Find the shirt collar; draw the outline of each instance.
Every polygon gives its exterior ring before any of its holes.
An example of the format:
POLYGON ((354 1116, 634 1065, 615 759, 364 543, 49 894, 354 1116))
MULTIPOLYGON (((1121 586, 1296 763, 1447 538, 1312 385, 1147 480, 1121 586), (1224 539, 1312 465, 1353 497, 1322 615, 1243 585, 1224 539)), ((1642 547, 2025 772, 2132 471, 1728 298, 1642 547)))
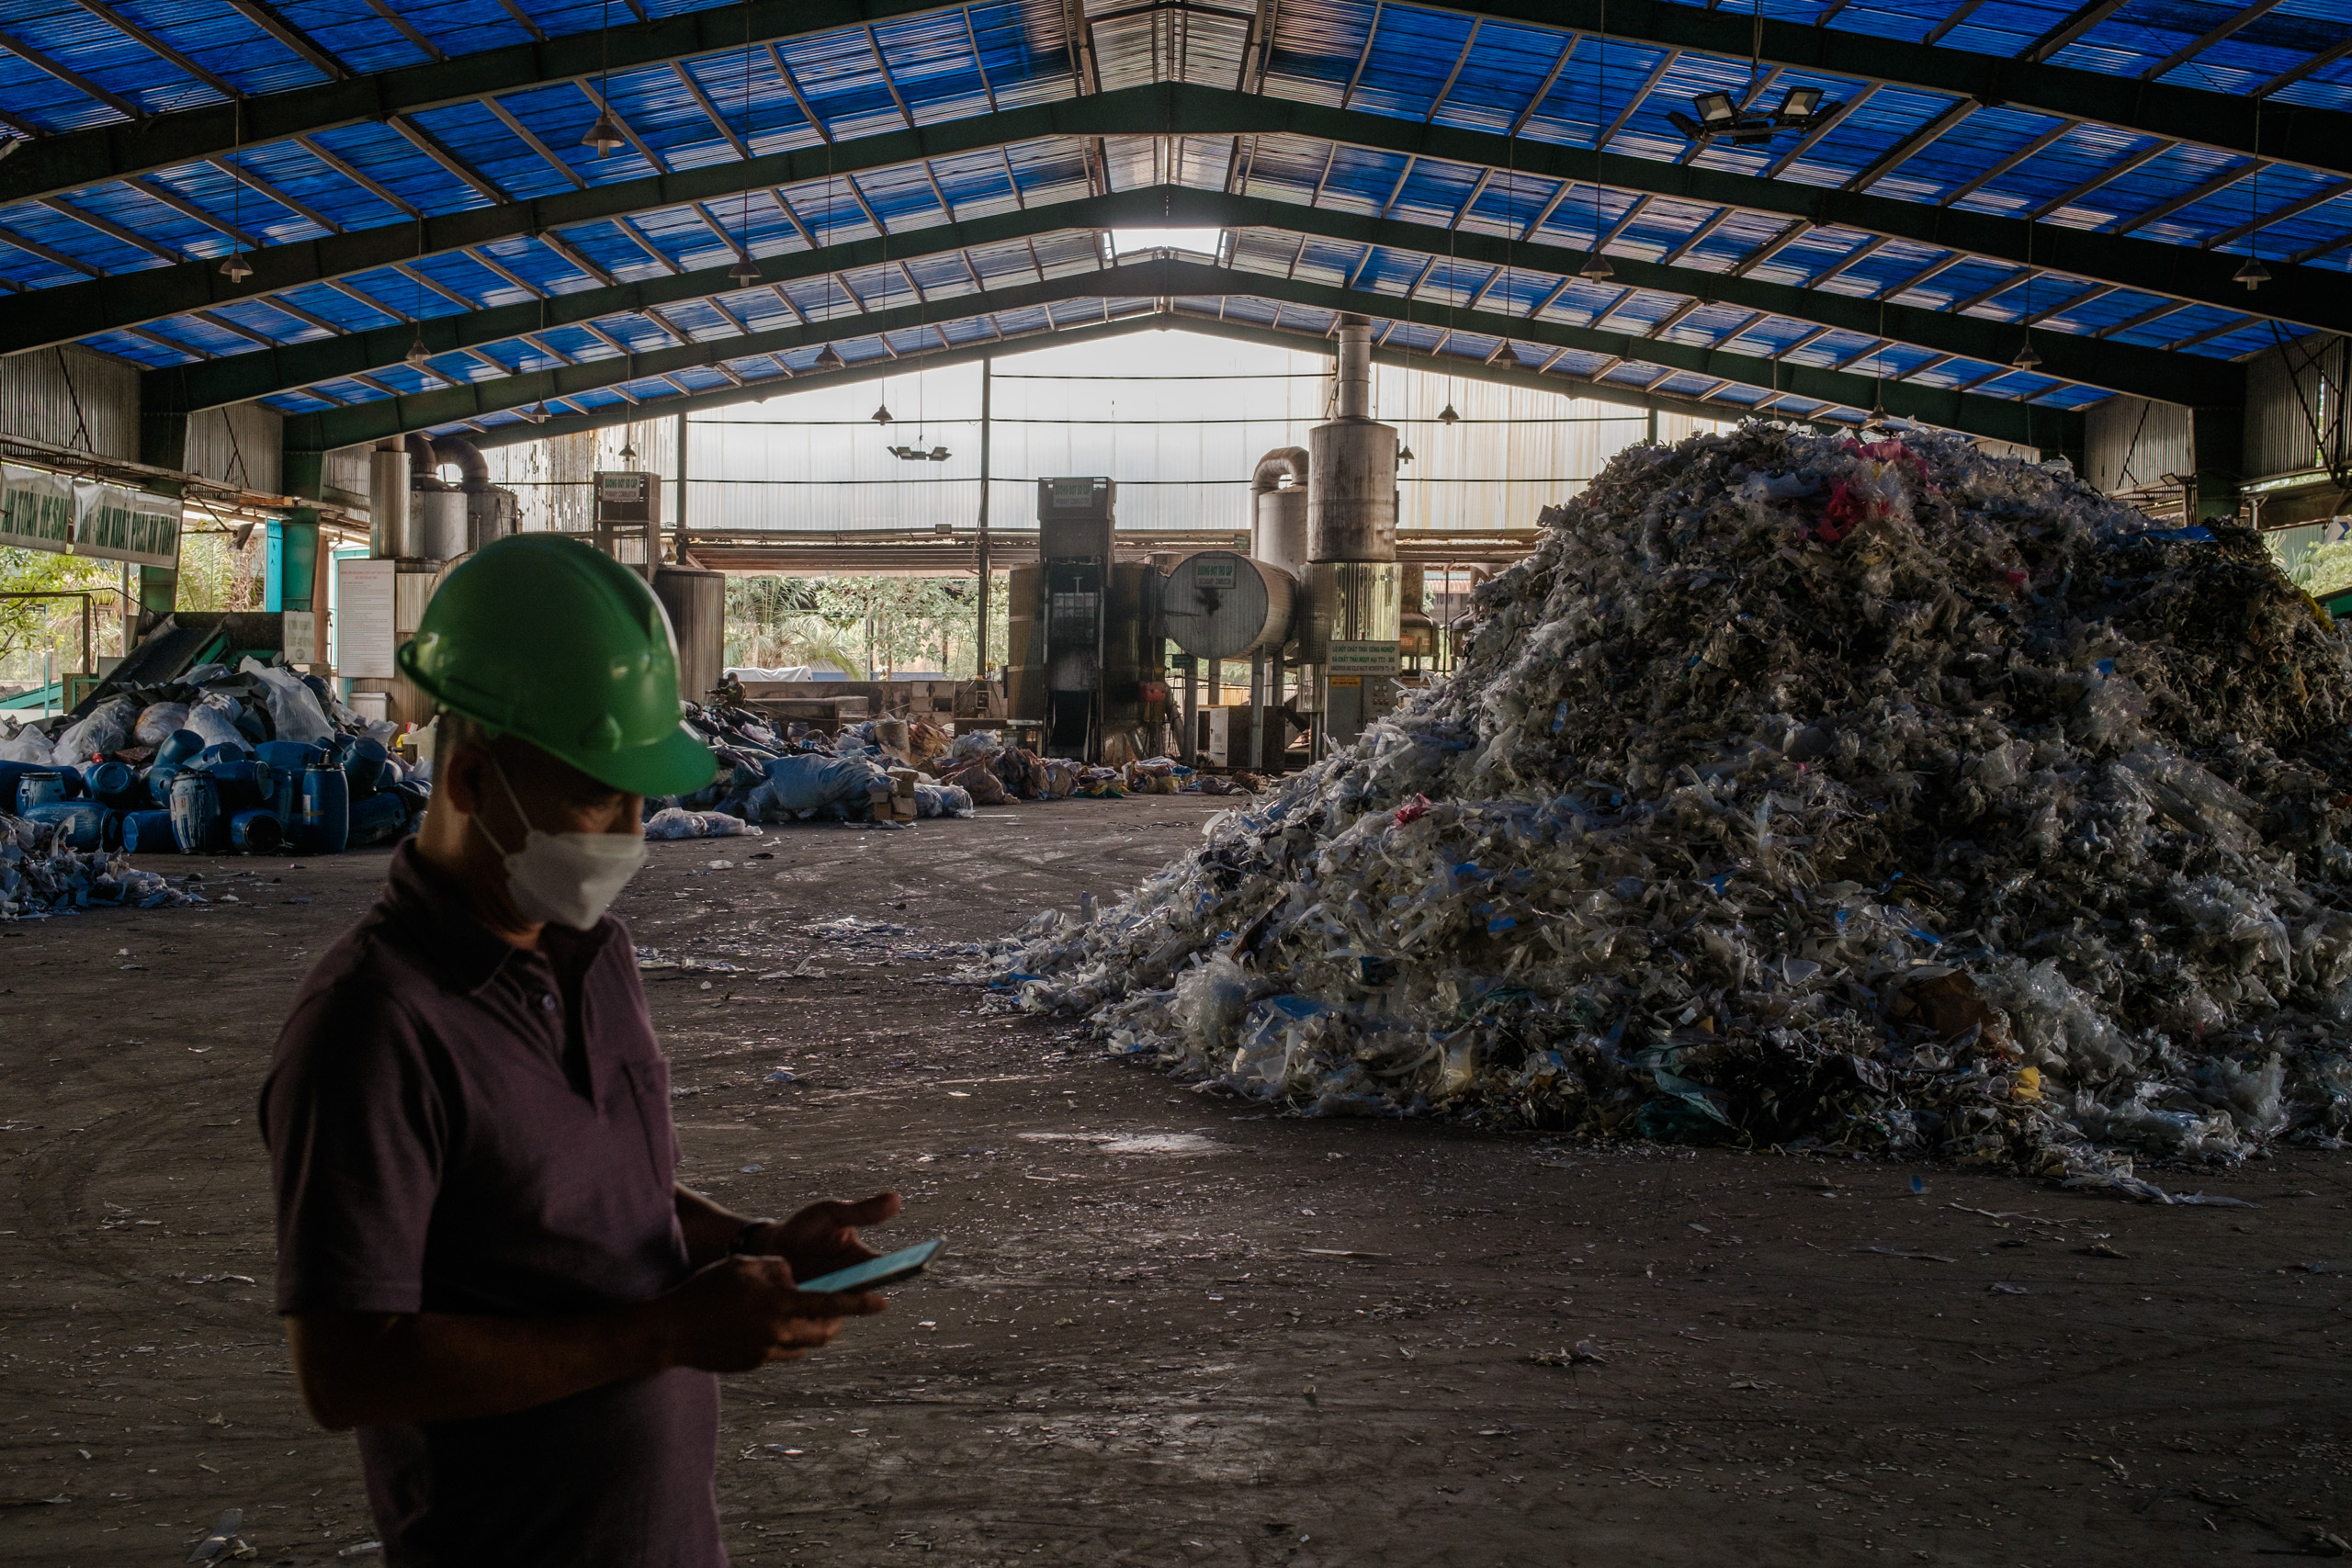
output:
POLYGON ((462 889, 422 858, 413 838, 400 844, 392 858, 381 903, 386 912, 423 950, 430 962, 458 989, 471 997, 489 986, 510 963, 536 956, 501 938, 477 917, 462 889))

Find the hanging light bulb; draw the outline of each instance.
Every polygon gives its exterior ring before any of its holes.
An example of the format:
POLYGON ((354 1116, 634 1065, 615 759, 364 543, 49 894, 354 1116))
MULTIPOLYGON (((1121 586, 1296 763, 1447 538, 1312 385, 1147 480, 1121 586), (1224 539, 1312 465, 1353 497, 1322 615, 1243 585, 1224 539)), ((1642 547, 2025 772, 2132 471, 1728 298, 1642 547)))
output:
POLYGON ((1528 363, 1518 352, 1515 345, 1507 341, 1496 357, 1495 364, 1504 369, 1521 369, 1530 368, 1528 363))
POLYGON ((1596 250, 1579 270, 1579 276, 1592 281, 1605 281, 1613 277, 1613 269, 1604 254, 1596 250))
POLYGON ((820 370, 838 370, 844 367, 844 362, 831 344, 828 343, 822 346, 814 362, 814 368, 820 370))
POLYGON ((2233 280, 2245 287, 2249 292, 2256 290, 2263 283, 2271 281, 2271 276, 2257 257, 2250 256, 2233 276, 2233 280))
POLYGON ((871 421, 878 425, 886 426, 893 422, 893 417, 885 401, 879 405, 870 417, 871 421))
POLYGON ((737 262, 729 270, 728 276, 739 287, 747 287, 760 280, 761 275, 757 266, 749 255, 740 256, 737 262))
POLYGON ((1449 400, 1437 417, 1441 423, 1450 426, 1459 422, 1460 416, 1449 400))
POLYGON ((625 463, 632 463, 636 460, 637 455, 632 446, 625 438, 625 443, 618 454, 619 460, 625 463))
POLYGON ((420 331, 404 355, 404 364, 421 371, 429 368, 429 354, 423 343, 420 331))
POLYGON ((582 140, 582 144, 593 148, 600 158, 625 145, 626 139, 617 121, 608 108, 601 108, 597 118, 582 140))
POLYGON ((543 400, 530 407, 518 412, 518 417, 523 421, 536 425, 546 423, 551 415, 543 400))
POLYGON ((242 252, 232 252, 220 268, 220 274, 233 282, 241 282, 253 275, 254 269, 242 252))
POLYGON ((1408 445, 1400 445, 1397 456, 1397 461, 1399 465, 1409 464, 1415 460, 1415 456, 1408 445))
POLYGON ((2024 371, 2035 370, 2041 363, 2041 358, 2033 347, 2029 333, 2011 363, 2013 368, 2024 371))

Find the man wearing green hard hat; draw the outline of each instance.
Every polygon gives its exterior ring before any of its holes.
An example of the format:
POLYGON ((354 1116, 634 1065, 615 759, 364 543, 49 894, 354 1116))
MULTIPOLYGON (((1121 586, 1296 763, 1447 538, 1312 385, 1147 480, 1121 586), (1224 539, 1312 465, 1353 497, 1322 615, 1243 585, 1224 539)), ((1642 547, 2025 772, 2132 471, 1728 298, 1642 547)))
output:
POLYGON ((844 1317, 882 1310, 879 1295, 800 1292, 794 1282, 875 1256, 857 1232, 896 1215, 897 1195, 813 1204, 782 1223, 743 1217, 676 1183, 668 1066, 655 1040, 627 928, 605 911, 643 861, 642 798, 701 788, 716 760, 682 722, 675 649, 666 614, 640 577, 581 541, 537 533, 489 544, 448 575, 397 661, 406 677, 439 703, 433 801, 419 836, 398 849, 380 900, 309 973, 281 1035, 261 1104, 279 1213, 277 1296, 305 1404, 324 1427, 355 1429, 387 1563, 401 1568, 467 1564, 723 1568, 714 1492, 718 1374, 795 1359, 834 1337, 844 1317))

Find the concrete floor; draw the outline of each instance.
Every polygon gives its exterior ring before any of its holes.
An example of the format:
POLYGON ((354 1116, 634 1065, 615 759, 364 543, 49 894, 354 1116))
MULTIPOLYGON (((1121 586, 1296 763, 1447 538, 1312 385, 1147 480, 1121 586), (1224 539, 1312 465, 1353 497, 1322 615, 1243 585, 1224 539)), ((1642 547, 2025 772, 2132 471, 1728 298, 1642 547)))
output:
MULTIPOLYGON (((675 1066, 687 1177, 747 1213, 896 1185, 910 1201, 899 1235, 950 1237, 942 1265, 819 1358, 728 1381, 719 1494, 738 1563, 2204 1563, 2336 1550, 2314 1531, 2352 1538, 2352 1405, 2346 1390, 2352 1169, 2340 1156, 2289 1156, 2201 1183, 2261 1207, 2151 1209, 1985 1175, 1860 1163, 1476 1135, 1436 1125, 1292 1120, 1097 1056, 1068 1029, 989 1017, 924 947, 1001 933, 1041 906, 1111 894, 1195 841, 1209 806, 1180 797, 1014 807, 899 832, 806 828, 752 842, 661 845, 619 908, 660 965, 644 976, 675 1066), (809 928, 847 918, 908 928, 879 935, 809 928)), ((252 1103, 282 1010, 303 968, 373 897, 379 852, 319 862, 192 862, 238 902, 0 928, 0 1563, 175 1563, 223 1507, 241 1506, 262 1563, 323 1565, 371 1540, 351 1441, 306 1424, 269 1307, 272 1224, 252 1103)))

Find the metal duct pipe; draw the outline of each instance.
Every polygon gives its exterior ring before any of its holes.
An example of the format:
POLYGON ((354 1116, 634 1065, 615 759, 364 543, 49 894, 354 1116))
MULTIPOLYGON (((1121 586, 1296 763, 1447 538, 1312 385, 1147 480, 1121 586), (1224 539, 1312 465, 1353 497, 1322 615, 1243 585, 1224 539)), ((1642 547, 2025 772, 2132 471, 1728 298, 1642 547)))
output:
POLYGON ((486 458, 472 442, 456 434, 445 434, 432 438, 431 448, 435 467, 454 463, 462 469, 459 489, 469 494, 481 494, 491 488, 489 469, 486 458))
POLYGON ((1363 419, 1371 417, 1371 331, 1368 317, 1345 313, 1338 319, 1338 417, 1343 419, 1363 419))
POLYGON ((1307 519, 1311 459, 1307 449, 1295 446, 1272 450, 1260 458, 1253 474, 1251 558, 1296 576, 1307 561, 1307 519), (1293 481, 1286 489, 1280 482, 1286 478, 1293 481))
POLYGON ((370 556, 378 559, 415 555, 411 526, 410 462, 397 441, 370 453, 370 556))
POLYGON ((439 488, 433 440, 423 434, 409 434, 404 442, 410 463, 410 476, 412 487, 419 490, 439 488))

